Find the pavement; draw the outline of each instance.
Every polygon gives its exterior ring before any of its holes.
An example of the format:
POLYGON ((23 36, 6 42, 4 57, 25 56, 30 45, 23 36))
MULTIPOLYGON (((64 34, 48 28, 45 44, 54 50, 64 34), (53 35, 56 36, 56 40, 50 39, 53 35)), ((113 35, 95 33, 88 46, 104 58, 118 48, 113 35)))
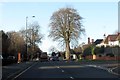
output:
POLYGON ((34 62, 30 61, 32 62, 22 62, 18 64, 18 63, 13 64, 5 66, 2 66, 2 80, 7 80, 18 74, 24 70, 32 65, 33 65, 34 62))

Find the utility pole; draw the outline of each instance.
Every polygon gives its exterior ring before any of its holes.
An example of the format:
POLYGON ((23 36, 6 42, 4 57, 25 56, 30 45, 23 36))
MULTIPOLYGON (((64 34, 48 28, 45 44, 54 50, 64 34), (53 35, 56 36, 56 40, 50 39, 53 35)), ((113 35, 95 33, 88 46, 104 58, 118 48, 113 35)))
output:
POLYGON ((27 27, 28 17, 26 17, 26 56, 28 61, 28 50, 27 39, 27 27))
MULTIPOLYGON (((26 16, 26 53, 27 61, 29 57, 28 56, 28 42, 27 37, 28 31, 27 26, 28 28, 28 16, 26 16)), ((32 16, 33 19, 35 16, 32 16)))

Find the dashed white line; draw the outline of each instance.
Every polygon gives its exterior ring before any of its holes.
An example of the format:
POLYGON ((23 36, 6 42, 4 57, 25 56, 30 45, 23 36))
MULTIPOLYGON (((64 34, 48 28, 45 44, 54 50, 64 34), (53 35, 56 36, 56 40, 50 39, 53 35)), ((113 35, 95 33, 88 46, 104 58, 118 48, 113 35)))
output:
POLYGON ((71 77, 69 78, 73 79, 75 78, 71 77))
MULTIPOLYGON (((64 74, 65 71, 60 67, 69 67, 67 66, 55 66, 62 71, 64 74)), ((68 78, 73 79, 75 78, 71 76, 68 78)), ((71 66, 74 67, 76 66, 71 66)))
POLYGON ((61 68, 59 66, 56 68, 61 68))
POLYGON ((64 72, 64 70, 61 71, 64 72))

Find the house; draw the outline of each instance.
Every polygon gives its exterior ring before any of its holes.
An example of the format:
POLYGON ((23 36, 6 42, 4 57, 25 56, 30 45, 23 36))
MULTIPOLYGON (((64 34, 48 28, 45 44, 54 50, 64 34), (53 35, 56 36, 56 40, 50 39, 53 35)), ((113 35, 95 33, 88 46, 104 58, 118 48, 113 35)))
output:
POLYGON ((98 47, 100 47, 104 45, 104 40, 102 39, 98 39, 93 43, 98 47))
POLYGON ((119 42, 120 40, 120 33, 116 34, 108 35, 104 42, 104 44, 106 44, 110 46, 118 46, 119 45, 120 46, 119 42))
MULTIPOLYGON (((97 39, 95 42, 93 38, 91 42, 89 37, 88 39, 88 43, 82 46, 82 47, 85 51, 85 48, 86 50, 84 54, 86 54, 87 52, 87 54, 90 53, 90 50, 86 48, 89 48, 90 45, 91 47, 92 43, 94 46, 94 43, 96 47, 101 47, 103 48, 101 48, 103 52, 100 52, 96 53, 96 59, 99 60, 115 60, 119 59, 120 61, 120 55, 119 57, 120 53, 119 55, 120 45, 120 33, 116 34, 108 35, 109 36, 105 37, 105 39, 97 39), (103 45, 104 47, 102 47, 103 45)), ((86 55, 85 58, 86 59, 93 59, 93 55, 86 55)))
POLYGON ((120 33, 118 33, 117 40, 119 44, 120 47, 120 33))
POLYGON ((93 43, 95 43, 97 47, 106 46, 104 47, 109 46, 120 46, 120 33, 116 34, 109 35, 104 39, 98 39, 93 43))

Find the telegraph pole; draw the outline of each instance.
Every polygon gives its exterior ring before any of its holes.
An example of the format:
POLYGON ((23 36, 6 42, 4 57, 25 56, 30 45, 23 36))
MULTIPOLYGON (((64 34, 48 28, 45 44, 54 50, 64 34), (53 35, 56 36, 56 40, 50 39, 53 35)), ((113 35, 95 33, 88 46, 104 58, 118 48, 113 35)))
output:
POLYGON ((27 27, 28 17, 26 17, 26 57, 28 61, 28 50, 27 47, 28 49, 27 45, 28 47, 27 42, 27 27))
MULTIPOLYGON (((27 37, 28 31, 27 27, 28 29, 28 16, 26 16, 26 51, 27 61, 29 57, 28 56, 28 42, 27 37)), ((32 16, 33 19, 35 16, 32 16)))

